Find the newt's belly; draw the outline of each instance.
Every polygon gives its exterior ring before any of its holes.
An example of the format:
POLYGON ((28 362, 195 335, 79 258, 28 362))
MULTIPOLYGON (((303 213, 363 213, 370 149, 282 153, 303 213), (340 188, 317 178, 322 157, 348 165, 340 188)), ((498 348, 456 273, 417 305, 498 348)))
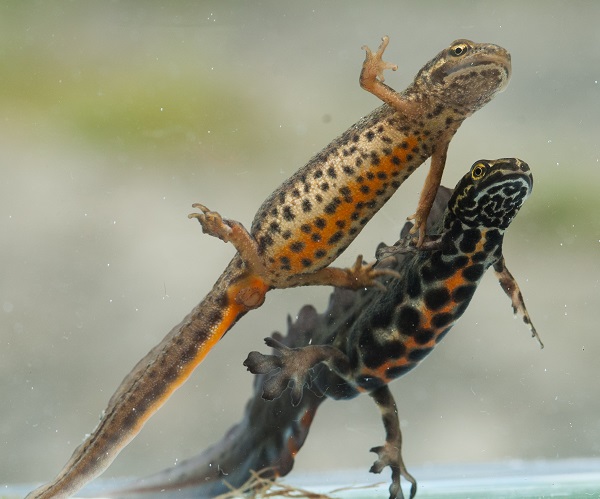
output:
MULTIPOLYGON (((404 136, 395 131, 396 137, 392 138, 380 133, 373 147, 366 149, 354 143, 366 140, 357 134, 346 143, 322 158, 314 158, 302 174, 294 176, 290 181, 290 185, 265 207, 267 214, 261 224, 253 230, 261 251, 273 266, 273 272, 282 274, 311 272, 325 267, 338 257, 374 215, 394 193, 406 178, 430 156, 430 148, 423 136, 404 136)), ((369 129, 363 135, 369 135, 369 129)))

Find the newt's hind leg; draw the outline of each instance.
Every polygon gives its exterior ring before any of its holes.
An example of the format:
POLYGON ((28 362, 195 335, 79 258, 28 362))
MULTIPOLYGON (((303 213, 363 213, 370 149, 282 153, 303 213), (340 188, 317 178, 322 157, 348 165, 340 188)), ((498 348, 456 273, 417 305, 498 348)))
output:
POLYGON ((270 337, 265 339, 265 343, 276 351, 278 355, 265 355, 255 351, 251 352, 243 364, 253 374, 270 374, 263 385, 263 391, 262 398, 266 400, 272 400, 280 397, 287 387, 292 385, 291 396, 293 405, 297 406, 302 398, 304 386, 311 387, 311 371, 318 364, 323 362, 343 377, 350 372, 350 363, 348 357, 340 350, 330 345, 312 345, 296 348, 290 348, 278 341, 270 337))
POLYGON ((327 267, 304 273, 292 273, 284 279, 274 278, 273 271, 268 266, 260 255, 258 245, 255 239, 242 224, 237 221, 223 218, 218 212, 212 211, 200 203, 194 203, 193 207, 199 209, 201 213, 190 213, 187 218, 196 218, 202 227, 204 233, 218 238, 227 243, 231 242, 250 271, 260 278, 272 288, 285 288, 312 285, 321 285, 355 289, 374 286, 385 291, 385 286, 377 279, 384 276, 399 277, 398 273, 391 269, 374 269, 374 263, 368 264, 363 263, 362 256, 359 255, 354 265, 348 268, 327 267))
POLYGON ((415 496, 417 489, 417 482, 407 470, 403 462, 401 451, 402 443, 402 436, 399 423, 397 409, 393 396, 387 385, 372 391, 370 395, 380 409, 386 434, 386 443, 382 446, 373 447, 371 451, 377 454, 378 458, 370 469, 371 473, 379 473, 388 465, 392 471, 392 483, 389 488, 390 494, 390 499, 403 499, 403 495, 400 483, 400 475, 411 483, 410 499, 415 496))
POLYGON ((385 285, 377 279, 383 277, 401 278, 401 276, 397 271, 387 268, 374 268, 377 262, 364 263, 360 254, 355 261, 354 265, 349 268, 327 267, 312 272, 290 276, 286 283, 286 287, 291 287, 311 285, 323 285, 349 289, 358 289, 368 287, 375 287, 382 291, 386 290, 385 285))
POLYGON ((199 203, 195 203, 191 207, 199 209, 202 213, 192 213, 187 216, 191 219, 194 218, 198 220, 204 233, 220 239, 226 243, 231 242, 239 253, 241 258, 251 270, 261 276, 265 275, 267 271, 262 262, 258 254, 258 246, 255 240, 242 224, 234 220, 225 219, 217 212, 209 210, 207 207, 199 203))

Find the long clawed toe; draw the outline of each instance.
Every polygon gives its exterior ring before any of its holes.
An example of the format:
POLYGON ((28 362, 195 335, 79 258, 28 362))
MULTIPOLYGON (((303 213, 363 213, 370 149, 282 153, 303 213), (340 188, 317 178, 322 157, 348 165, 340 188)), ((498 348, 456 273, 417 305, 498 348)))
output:
POLYGON ((355 283, 353 288, 368 287, 373 286, 385 292, 386 288, 385 285, 376 278, 382 277, 401 278, 401 274, 394 270, 386 268, 378 269, 374 267, 376 262, 372 262, 367 264, 363 263, 362 255, 359 255, 356 260, 353 266, 347 270, 350 282, 355 283))
POLYGON ((417 483, 413 476, 406 470, 398 448, 388 442, 381 446, 377 446, 370 449, 370 451, 376 453, 378 458, 373 464, 369 471, 376 474, 381 473, 385 468, 389 466, 392 472, 392 482, 389 487, 390 495, 390 499, 403 499, 404 497, 401 487, 400 477, 404 477, 411 485, 411 489, 409 498, 413 499, 416 494, 417 488, 417 483))
POLYGON ((389 42, 389 36, 384 36, 380 45, 374 54, 369 47, 364 45, 360 48, 366 52, 366 58, 362 68, 366 69, 382 82, 385 82, 384 73, 385 70, 391 70, 396 71, 399 67, 396 65, 382 60, 383 54, 389 42))
POLYGON ((190 213, 188 216, 189 219, 197 219, 201 226, 204 233, 220 239, 225 242, 229 242, 231 239, 233 230, 228 221, 222 218, 222 217, 218 212, 212 211, 205 206, 199 203, 194 203, 192 207, 200 210, 202 213, 190 213))

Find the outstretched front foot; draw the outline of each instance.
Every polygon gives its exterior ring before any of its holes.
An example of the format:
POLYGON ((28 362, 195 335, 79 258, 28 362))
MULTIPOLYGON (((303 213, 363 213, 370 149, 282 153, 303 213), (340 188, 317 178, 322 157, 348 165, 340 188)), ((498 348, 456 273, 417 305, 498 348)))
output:
POLYGON ((384 71, 389 69, 395 71, 399 68, 397 65, 383 61, 382 56, 389 43, 389 36, 383 36, 382 41, 377 51, 374 54, 369 47, 365 45, 361 47, 366 53, 365 61, 364 61, 361 73, 360 80, 361 85, 364 89, 378 79, 381 82, 385 81, 384 71))
POLYGON ((494 265, 494 270, 501 286, 505 293, 511 300, 514 314, 520 317, 529 328, 532 334, 532 337, 536 338, 541 348, 545 347, 536 329, 533 324, 525 304, 521 291, 517 282, 506 266, 504 257, 501 257, 494 265))

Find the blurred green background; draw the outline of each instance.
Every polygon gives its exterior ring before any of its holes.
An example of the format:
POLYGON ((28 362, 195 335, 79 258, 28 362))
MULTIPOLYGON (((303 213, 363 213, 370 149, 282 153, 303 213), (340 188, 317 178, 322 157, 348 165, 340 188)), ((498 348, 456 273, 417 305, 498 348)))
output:
MULTIPOLYGON (((400 68, 385 81, 401 91, 426 61, 458 37, 501 44, 513 54, 513 78, 506 91, 464 123, 451 145, 443 184, 453 186, 476 159, 516 156, 530 163, 535 179, 535 191, 506 236, 505 256, 522 289, 531 314, 547 348, 541 351, 520 322, 512 319, 510 304, 490 272, 462 320, 421 367, 393 384, 404 431, 407 467, 430 463, 490 462, 517 459, 588 457, 600 455, 599 331, 600 311, 600 30, 600 2, 374 2, 136 2, 4 1, 0 11, 0 484, 50 480, 96 423, 111 394, 133 365, 209 291, 234 249, 205 235, 186 215, 197 201, 247 225, 266 196, 324 145, 380 103, 357 85, 365 43, 375 49, 384 33, 392 39, 385 58, 400 68)), ((142 475, 170 466, 210 445, 240 417, 253 380, 241 363, 250 349, 264 349, 261 338, 285 327, 286 313, 295 314, 305 302, 325 308, 328 289, 300 289, 271 292, 264 306, 240 322, 115 462, 105 476, 142 475)), ((350 401, 324 403, 295 465, 298 471, 370 466, 374 458, 367 449, 384 441, 378 411, 367 396, 350 401)), ((360 252, 371 258, 379 241, 394 242, 405 217, 412 213, 427 169, 418 169, 337 263, 348 266, 360 252)))

